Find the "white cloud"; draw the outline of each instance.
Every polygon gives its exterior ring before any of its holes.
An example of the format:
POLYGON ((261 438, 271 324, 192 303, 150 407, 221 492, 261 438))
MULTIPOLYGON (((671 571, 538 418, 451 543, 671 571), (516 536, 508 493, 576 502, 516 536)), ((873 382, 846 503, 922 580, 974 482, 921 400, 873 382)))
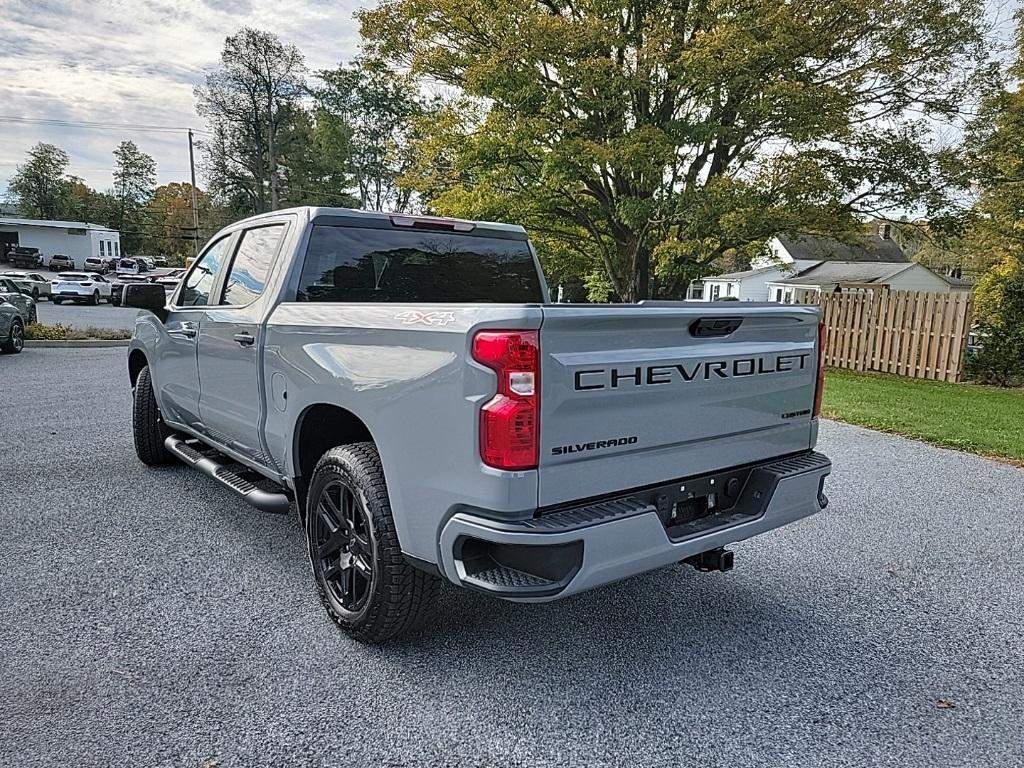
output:
MULTIPOLYGON (((0 5, 0 25, 4 30, 4 53, 0 58, 0 102, 5 116, 96 122, 202 127, 204 122, 195 113, 192 89, 217 62, 225 37, 245 25, 267 30, 300 47, 312 71, 350 60, 358 51, 358 25, 353 15, 358 7, 370 4, 356 0, 207 0, 184 3, 179 0, 4 0, 0 5)), ((43 140, 60 146, 72 157, 69 171, 101 190, 111 186, 112 151, 121 140, 131 139, 157 160, 159 183, 189 178, 186 135, 113 129, 103 130, 0 122, 0 191, 32 145, 43 140)))

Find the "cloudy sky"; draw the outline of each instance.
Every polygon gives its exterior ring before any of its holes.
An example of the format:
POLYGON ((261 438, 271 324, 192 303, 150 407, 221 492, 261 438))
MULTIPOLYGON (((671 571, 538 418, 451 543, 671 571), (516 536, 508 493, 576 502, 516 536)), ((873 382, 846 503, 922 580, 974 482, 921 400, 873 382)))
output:
MULTIPOLYGON (((203 122, 195 113, 192 89, 208 69, 216 65, 225 36, 246 25, 268 30, 301 48, 311 69, 328 68, 357 54, 359 28, 352 13, 364 3, 357 0, 0 0, 0 28, 4 29, 0 71, 0 117, 202 128, 203 122)), ((0 121, 0 201, 8 180, 31 146, 42 140, 63 148, 71 158, 70 172, 102 191, 111 185, 112 151, 122 139, 131 139, 157 160, 159 183, 188 179, 187 139, 183 131, 177 133, 76 127, 0 121)))

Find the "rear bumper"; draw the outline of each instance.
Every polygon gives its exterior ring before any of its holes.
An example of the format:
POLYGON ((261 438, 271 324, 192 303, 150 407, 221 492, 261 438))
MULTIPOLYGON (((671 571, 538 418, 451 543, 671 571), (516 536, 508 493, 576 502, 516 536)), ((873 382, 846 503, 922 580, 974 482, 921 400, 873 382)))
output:
POLYGON ((831 462, 820 453, 811 452, 708 476, 683 480, 592 503, 564 508, 526 521, 502 522, 463 512, 455 513, 442 529, 440 540, 441 571, 454 583, 510 600, 533 602, 553 600, 674 563, 709 550, 758 535, 816 513, 828 503, 822 492, 824 478, 831 472, 831 462), (687 524, 674 524, 669 520, 677 500, 686 498, 686 488, 720 489, 736 473, 742 479, 734 491, 735 503, 687 524))

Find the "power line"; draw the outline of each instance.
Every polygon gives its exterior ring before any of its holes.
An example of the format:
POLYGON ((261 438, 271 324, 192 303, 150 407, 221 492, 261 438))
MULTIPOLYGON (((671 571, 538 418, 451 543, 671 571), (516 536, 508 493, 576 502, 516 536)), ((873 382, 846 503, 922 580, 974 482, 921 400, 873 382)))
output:
POLYGON ((186 126, 171 126, 88 121, 76 121, 59 119, 22 117, 18 116, 0 116, 0 122, 29 124, 59 127, 73 127, 104 130, 123 130, 130 131, 176 133, 190 131, 207 135, 214 135, 207 131, 186 126))

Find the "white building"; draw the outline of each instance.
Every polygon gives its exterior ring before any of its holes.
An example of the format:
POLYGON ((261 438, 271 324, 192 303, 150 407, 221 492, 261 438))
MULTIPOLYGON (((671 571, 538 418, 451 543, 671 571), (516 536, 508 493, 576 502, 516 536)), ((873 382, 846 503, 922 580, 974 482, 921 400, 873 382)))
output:
POLYGON ((970 284, 956 278, 946 278, 917 263, 906 264, 883 262, 868 263, 860 262, 823 262, 793 277, 771 281, 767 285, 769 300, 784 303, 815 303, 819 294, 847 291, 905 290, 938 293, 972 290, 970 284))
POLYGON ((819 263, 815 261, 797 262, 760 267, 732 273, 703 278, 703 291, 698 300, 705 301, 714 301, 729 297, 742 301, 768 301, 768 283, 798 274, 804 269, 814 266, 819 263))
POLYGON ((119 235, 117 231, 99 225, 81 222, 55 221, 0 217, 0 250, 5 252, 17 246, 38 248, 45 264, 50 257, 57 254, 69 256, 74 260, 76 267, 81 268, 85 258, 94 257, 106 259, 121 256, 119 235))
POLYGON ((788 303, 814 301, 813 294, 856 288, 886 286, 891 289, 942 292, 953 290, 970 290, 964 281, 943 277, 912 261, 891 238, 887 225, 881 225, 871 235, 865 235, 859 243, 847 244, 829 238, 809 236, 793 237, 782 235, 771 238, 767 245, 767 253, 752 260, 750 270, 705 277, 695 283, 703 283, 699 298, 691 288, 692 300, 713 301, 731 298, 742 301, 776 301, 788 303))

